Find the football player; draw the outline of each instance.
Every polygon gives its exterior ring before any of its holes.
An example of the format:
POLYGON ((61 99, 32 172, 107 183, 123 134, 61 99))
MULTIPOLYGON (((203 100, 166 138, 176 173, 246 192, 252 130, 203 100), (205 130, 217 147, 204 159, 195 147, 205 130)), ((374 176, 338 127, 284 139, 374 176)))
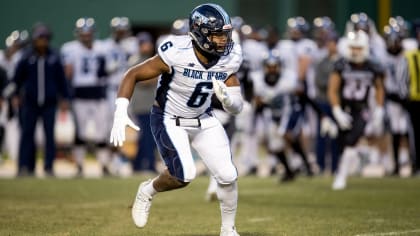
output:
POLYGON ((384 37, 387 47, 387 54, 385 59, 386 77, 385 83, 386 95, 386 105, 387 115, 389 119, 392 138, 392 144, 395 164, 393 174, 399 176, 400 164, 409 162, 408 137, 408 130, 410 126, 409 119, 409 115, 406 110, 406 98, 408 94, 408 66, 407 61, 403 53, 403 40, 404 36, 401 28, 396 25, 388 25, 384 27, 384 37))
POLYGON ((263 61, 264 69, 259 74, 255 74, 255 101, 257 108, 263 110, 262 114, 268 122, 266 122, 265 133, 266 139, 268 143, 267 149, 271 153, 283 164, 285 171, 281 181, 289 181, 293 179, 294 175, 286 159, 285 150, 285 143, 282 136, 281 128, 281 124, 288 120, 284 115, 290 107, 289 95, 296 90, 297 82, 297 72, 291 68, 285 67, 279 55, 278 51, 272 50, 267 58, 263 61))
POLYGON ((340 190, 346 188, 346 181, 348 174, 350 161, 358 156, 356 145, 361 137, 364 135, 367 119, 371 116, 373 130, 383 130, 384 104, 384 90, 383 81, 384 73, 382 67, 378 64, 369 59, 369 39, 367 34, 363 30, 353 31, 347 34, 347 51, 344 58, 339 59, 334 65, 334 69, 329 80, 328 95, 329 101, 332 107, 332 112, 339 128, 338 140, 341 152, 341 158, 338 170, 332 188, 335 190, 340 190), (375 98, 376 106, 370 114, 367 100, 369 92, 373 87, 375 90, 375 98))
MULTIPOLYGON (((105 67, 107 76, 106 83, 107 91, 108 110, 113 111, 115 108, 114 102, 117 96, 118 87, 124 73, 128 68, 128 58, 130 58, 130 52, 125 48, 124 41, 130 34, 130 23, 128 17, 113 17, 110 22, 111 36, 101 41, 98 47, 102 51, 101 53, 105 58, 105 67)), ((117 151, 118 150, 113 149, 109 169, 111 173, 117 175, 124 168, 129 169, 131 168, 125 160, 122 154, 117 151)), ((106 128, 110 131, 112 124, 112 112, 109 113, 109 121, 106 128)))
POLYGON ((106 128, 109 109, 106 99, 106 77, 105 58, 100 49, 98 43, 95 39, 95 22, 93 18, 80 18, 76 21, 75 28, 75 34, 77 40, 65 43, 62 47, 61 51, 64 63, 66 76, 70 81, 70 86, 72 90, 73 102, 73 107, 77 129, 75 145, 73 153, 78 169, 78 175, 82 175, 84 159, 86 154, 86 145, 91 142, 97 147, 96 151, 97 159, 102 166, 106 175, 109 162, 109 153, 106 140, 109 131, 106 128))
POLYGON ((130 69, 126 72, 119 89, 110 141, 115 145, 122 145, 125 140, 125 129, 127 125, 135 129, 139 129, 128 116, 127 109, 136 82, 148 80, 160 75, 156 95, 156 100, 152 109, 151 120, 152 131, 160 153, 166 165, 165 171, 155 178, 141 183, 138 189, 132 209, 132 217, 136 226, 142 227, 146 225, 153 197, 158 193, 185 187, 196 177, 196 169, 191 152, 191 147, 197 151, 218 183, 217 194, 220 204, 222 223, 220 236, 238 236, 235 226, 235 220, 238 194, 237 187, 237 172, 232 160, 229 141, 221 123, 213 115, 210 107, 211 97, 214 93, 222 104, 224 109, 230 113, 237 114, 241 111, 243 102, 239 82, 235 74, 239 67, 242 60, 241 46, 234 44, 231 38, 232 26, 228 15, 223 8, 215 4, 204 4, 198 6, 190 12, 189 22, 190 28, 189 35, 183 36, 170 36, 159 46, 157 55, 130 69))

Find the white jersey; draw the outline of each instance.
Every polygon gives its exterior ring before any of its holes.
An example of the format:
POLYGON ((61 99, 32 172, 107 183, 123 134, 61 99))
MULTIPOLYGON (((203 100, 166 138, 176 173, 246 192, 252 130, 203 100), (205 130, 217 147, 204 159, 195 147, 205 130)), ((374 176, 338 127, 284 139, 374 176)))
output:
POLYGON ((4 68, 6 70, 8 79, 11 80, 14 76, 15 70, 18 63, 22 56, 23 52, 22 52, 23 50, 22 49, 13 54, 9 61, 6 57, 6 56, 3 51, 0 51, 0 66, 4 68))
POLYGON ((197 58, 195 54, 190 36, 170 36, 158 47, 158 54, 162 59, 171 69, 170 74, 164 74, 160 77, 156 94, 156 99, 162 109, 166 115, 188 118, 198 117, 204 113, 209 109, 213 92, 212 78, 223 81, 227 79, 233 74, 237 72, 242 61, 242 54, 240 45, 235 44, 229 55, 220 57, 217 63, 209 68, 205 68, 197 58))
POLYGON ((100 49, 105 57, 106 65, 106 70, 108 74, 108 83, 113 87, 118 87, 123 77, 123 75, 128 68, 128 62, 129 54, 123 46, 122 43, 117 43, 113 38, 109 38, 104 40, 100 44, 100 49))
POLYGON ((295 45, 298 58, 303 57, 303 56, 308 57, 311 59, 311 63, 307 69, 305 77, 306 81, 307 89, 307 94, 310 98, 314 98, 316 95, 315 74, 315 62, 317 58, 317 52, 318 48, 315 42, 312 40, 305 38, 296 42, 295 45))
POLYGON ((399 54, 401 55, 395 56, 387 54, 384 59, 385 75, 385 86, 386 92, 398 95, 402 98, 406 97, 408 94, 408 64, 406 59, 403 53, 399 54))
POLYGON ((100 59, 104 60, 104 57, 101 52, 100 46, 96 40, 93 44, 92 49, 88 49, 78 41, 71 41, 63 45, 61 49, 61 53, 63 57, 63 61, 65 65, 69 65, 69 64, 73 66, 73 78, 71 78, 71 87, 87 87, 104 85, 104 82, 99 79, 98 73, 100 69, 100 59))
POLYGON ((268 55, 269 50, 265 43, 263 43, 253 39, 247 39, 242 42, 243 56, 244 60, 248 61, 250 66, 250 71, 254 71, 262 69, 262 63, 263 61, 268 55))

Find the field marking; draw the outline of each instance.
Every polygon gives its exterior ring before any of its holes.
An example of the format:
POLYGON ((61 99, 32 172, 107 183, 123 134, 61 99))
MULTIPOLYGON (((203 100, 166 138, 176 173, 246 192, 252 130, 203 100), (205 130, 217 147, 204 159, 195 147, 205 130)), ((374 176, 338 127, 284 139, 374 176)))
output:
POLYGON ((270 217, 262 217, 258 218, 252 218, 247 221, 254 223, 267 221, 271 221, 273 219, 270 217))
POLYGON ((360 234, 354 236, 383 236, 394 235, 398 235, 414 233, 420 232, 420 229, 413 229, 415 230, 399 231, 390 232, 380 233, 372 233, 360 234))

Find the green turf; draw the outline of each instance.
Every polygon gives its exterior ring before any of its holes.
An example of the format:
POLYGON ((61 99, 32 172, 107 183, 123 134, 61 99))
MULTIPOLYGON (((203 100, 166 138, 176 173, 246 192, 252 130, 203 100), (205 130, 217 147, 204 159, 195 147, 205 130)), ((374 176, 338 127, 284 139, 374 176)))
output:
MULTIPOLYGON (((137 177, 128 179, 105 178, 101 179, 36 179, 26 178, 9 180, 5 179, 0 180, 0 235, 128 235, 218 236, 220 222, 218 202, 208 203, 203 200, 208 181, 206 177, 200 177, 185 189, 160 194, 154 199, 148 225, 143 229, 137 229, 131 221, 130 207, 139 182, 146 177, 137 177)), ((373 179, 352 178, 346 191, 334 192, 330 190, 331 179, 321 177, 312 179, 300 178, 294 183, 278 185, 275 178, 261 179, 247 177, 239 179, 239 205, 237 219, 238 232, 243 236, 320 235, 420 235, 420 179, 399 179, 395 178, 373 179)))

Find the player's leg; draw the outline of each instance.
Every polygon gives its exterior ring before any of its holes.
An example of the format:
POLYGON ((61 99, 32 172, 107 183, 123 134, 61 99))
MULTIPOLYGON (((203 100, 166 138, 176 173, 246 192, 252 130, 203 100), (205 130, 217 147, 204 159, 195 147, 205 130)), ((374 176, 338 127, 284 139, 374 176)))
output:
POLYGON ((202 131, 197 134, 192 141, 192 145, 203 160, 218 183, 217 188, 217 196, 220 202, 222 225, 222 231, 235 231, 235 221, 237 206, 238 191, 237 186, 237 172, 232 160, 229 142, 228 138, 221 124, 213 117, 202 119, 202 131))
POLYGON ((196 171, 190 147, 188 135, 187 131, 182 127, 176 126, 175 119, 164 118, 161 109, 153 106, 151 117, 151 122, 152 132, 161 155, 166 165, 167 169, 153 180, 149 180, 140 184, 132 210, 132 216, 136 226, 143 227, 146 225, 151 205, 152 198, 159 192, 169 191, 187 186, 195 177, 196 171))
POLYGON ((356 148, 356 145, 361 137, 362 137, 365 131, 366 123, 360 112, 355 114, 351 113, 353 118, 353 126, 351 130, 345 131, 340 131, 338 137, 338 142, 342 151, 341 159, 340 160, 337 173, 334 180, 332 187, 333 190, 341 190, 346 188, 347 182, 347 177, 349 173, 349 169, 353 158, 358 158, 358 152, 356 148))
POLYGON ((53 176, 54 175, 53 170, 53 165, 56 154, 56 147, 54 137, 54 132, 55 116, 56 108, 52 106, 53 107, 48 107, 44 108, 44 110, 42 114, 43 121, 43 125, 45 136, 45 151, 44 168, 45 174, 49 176, 53 176))
POLYGON ((76 135, 75 144, 72 150, 72 154, 77 168, 77 176, 82 176, 83 172, 84 162, 86 154, 86 139, 85 134, 88 116, 88 106, 86 105, 86 101, 79 99, 75 99, 73 102, 73 108, 76 127, 76 135))
POLYGON ((99 100, 95 100, 90 103, 90 110, 94 111, 91 118, 95 128, 96 136, 94 141, 96 146, 95 155, 96 153, 96 158, 100 165, 102 169, 103 175, 110 175, 111 152, 107 142, 108 140, 109 130, 105 127, 103 127, 103 124, 107 125, 109 121, 108 122, 108 117, 103 114, 109 114, 109 108, 107 100, 103 99, 99 100))
POLYGON ((30 106, 23 106, 22 111, 21 109, 23 120, 21 123, 21 131, 19 147, 18 175, 34 175, 35 167, 35 155, 36 151, 35 144, 35 131, 38 115, 38 109, 30 106))

